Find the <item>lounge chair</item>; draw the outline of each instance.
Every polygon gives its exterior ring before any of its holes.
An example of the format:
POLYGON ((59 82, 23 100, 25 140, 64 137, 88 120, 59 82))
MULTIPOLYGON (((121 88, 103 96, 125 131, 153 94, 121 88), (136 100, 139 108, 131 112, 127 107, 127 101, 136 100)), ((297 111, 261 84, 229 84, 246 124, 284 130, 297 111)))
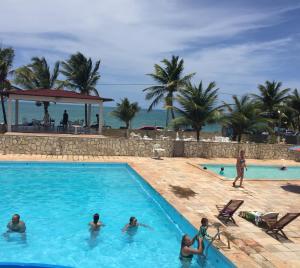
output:
POLYGON ((239 214, 239 216, 255 224, 255 225, 263 227, 267 226, 266 223, 266 221, 273 220, 277 220, 279 213, 274 212, 270 212, 264 213, 257 211, 240 211, 239 214))
POLYGON ((300 216, 300 213, 287 213, 285 216, 281 217, 278 221, 276 220, 266 220, 267 228, 266 232, 269 233, 274 234, 276 238, 277 240, 279 231, 287 240, 288 238, 283 231, 283 228, 298 217, 300 216))
POLYGON ((219 212, 219 215, 217 216, 220 220, 224 220, 226 225, 229 222, 227 221, 232 221, 235 225, 236 223, 234 219, 233 220, 233 215, 244 202, 243 200, 231 200, 224 206, 216 206, 219 212))

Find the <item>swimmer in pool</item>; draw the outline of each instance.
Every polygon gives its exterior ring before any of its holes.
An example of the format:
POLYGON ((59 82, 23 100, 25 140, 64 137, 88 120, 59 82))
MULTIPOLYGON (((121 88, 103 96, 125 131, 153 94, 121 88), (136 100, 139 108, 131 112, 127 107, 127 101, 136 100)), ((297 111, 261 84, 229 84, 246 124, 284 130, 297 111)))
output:
POLYGON ((139 223, 138 222, 136 218, 137 217, 131 216, 133 217, 130 217, 128 225, 127 223, 122 230, 123 233, 128 231, 132 231, 136 232, 139 226, 145 227, 147 228, 151 228, 151 227, 145 224, 139 223))
POLYGON ((224 176, 224 167, 221 167, 219 174, 222 176, 224 176))
POLYGON ((197 235, 192 239, 186 234, 182 237, 180 253, 179 259, 181 260, 182 266, 183 267, 189 267, 193 258, 193 255, 201 255, 203 251, 203 246, 202 248, 203 243, 202 242, 202 238, 201 238, 197 235), (192 247, 192 246, 196 240, 198 244, 196 249, 192 247))
POLYGON ((12 216, 12 220, 7 224, 7 229, 8 227, 7 233, 11 232, 24 233, 25 233, 26 229, 26 226, 24 222, 20 220, 20 216, 19 214, 15 214, 12 216))
POLYGON ((285 166, 283 166, 279 169, 282 171, 283 171, 287 170, 287 167, 285 166))
POLYGON ((98 213, 96 213, 95 215, 94 213, 93 220, 93 221, 89 223, 90 231, 92 232, 96 232, 101 230, 99 229, 103 226, 105 226, 100 220, 99 222, 100 218, 100 217, 98 213))

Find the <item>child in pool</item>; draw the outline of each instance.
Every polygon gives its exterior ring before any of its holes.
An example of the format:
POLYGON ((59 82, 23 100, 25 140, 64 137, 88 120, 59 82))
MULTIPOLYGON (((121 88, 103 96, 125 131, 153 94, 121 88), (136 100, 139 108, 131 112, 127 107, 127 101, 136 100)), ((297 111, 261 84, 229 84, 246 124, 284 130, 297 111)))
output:
POLYGON ((207 232, 208 226, 208 219, 206 218, 202 218, 201 221, 201 225, 199 229, 199 231, 197 235, 198 237, 203 238, 211 239, 211 238, 210 234, 209 236, 207 232))
POLYGON ((224 167, 221 167, 219 174, 222 176, 224 176, 224 167))

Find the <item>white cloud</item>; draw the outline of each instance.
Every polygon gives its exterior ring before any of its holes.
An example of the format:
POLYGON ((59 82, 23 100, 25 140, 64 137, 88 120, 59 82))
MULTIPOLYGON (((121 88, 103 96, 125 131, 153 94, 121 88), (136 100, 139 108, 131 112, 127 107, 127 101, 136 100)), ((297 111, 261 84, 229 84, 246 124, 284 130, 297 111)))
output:
MULTIPOLYGON (((276 41, 251 43, 233 44, 229 42, 225 45, 220 45, 223 40, 228 40, 241 34, 278 23, 283 19, 282 15, 287 9, 276 9, 264 10, 240 6, 232 6, 210 5, 206 3, 194 5, 191 1, 151 0, 112 0, 108 1, 92 0, 53 0, 49 1, 31 0, 1 0, 1 6, 4 7, 0 17, 0 42, 11 45, 22 49, 22 58, 29 60, 34 54, 45 55, 53 61, 60 59, 64 55, 80 51, 96 59, 102 58, 102 82, 141 82, 150 81, 144 74, 152 71, 153 64, 173 53, 178 53, 186 59, 187 70, 198 72, 198 78, 217 81, 228 89, 231 84, 246 84, 244 88, 256 79, 265 77, 259 73, 273 69, 273 55, 290 43, 290 39, 280 39, 276 41), (190 48, 192 52, 186 53, 190 48)), ((139 93, 136 97, 140 100, 142 95, 138 86, 131 91, 139 93)), ((118 92, 131 94, 126 88, 118 92)), ((109 95, 109 89, 104 86, 104 93, 109 95)), ((289 10, 298 7, 288 7, 289 10)))

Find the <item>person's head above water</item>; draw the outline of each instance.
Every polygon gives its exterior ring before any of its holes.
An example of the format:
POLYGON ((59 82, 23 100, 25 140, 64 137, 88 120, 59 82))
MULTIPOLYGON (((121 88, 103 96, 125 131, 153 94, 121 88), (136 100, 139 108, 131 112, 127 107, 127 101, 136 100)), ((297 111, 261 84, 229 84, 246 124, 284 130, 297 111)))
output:
POLYGON ((201 225, 204 226, 208 226, 208 219, 206 218, 202 218, 201 221, 201 225))
POLYGON ((184 234, 181 241, 181 248, 186 247, 184 246, 190 247, 192 244, 192 239, 186 234, 184 234))
POLYGON ((224 167, 221 167, 221 171, 224 171, 224 167))
POLYGON ((98 213, 97 213, 93 215, 93 220, 94 224, 97 224, 99 220, 100 217, 98 213))
POLYGON ((288 168, 285 166, 283 166, 279 169, 282 170, 286 170, 288 168))
POLYGON ((14 224, 18 224, 20 221, 20 215, 18 214, 14 214, 12 217, 12 223, 14 224))
POLYGON ((131 225, 136 225, 137 224, 137 220, 133 215, 131 218, 130 216, 129 223, 131 225))
POLYGON ((205 166, 202 168, 205 170, 208 168, 205 166))

